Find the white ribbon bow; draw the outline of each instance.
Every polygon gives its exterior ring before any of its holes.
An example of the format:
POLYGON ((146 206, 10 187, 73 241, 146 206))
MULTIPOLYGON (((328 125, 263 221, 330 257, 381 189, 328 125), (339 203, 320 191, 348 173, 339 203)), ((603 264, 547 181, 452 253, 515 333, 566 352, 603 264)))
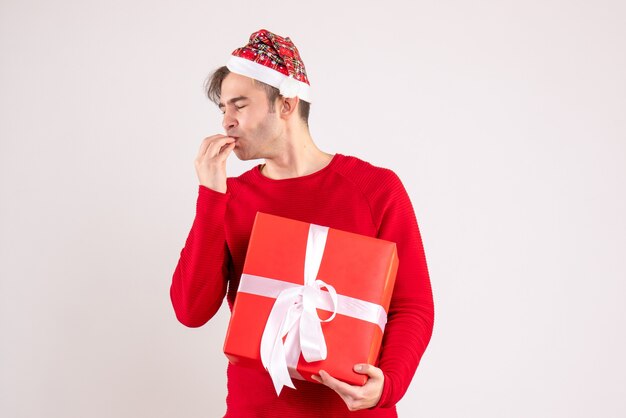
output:
POLYGON ((262 336, 260 349, 262 362, 272 379, 276 391, 279 395, 284 385, 295 389, 288 368, 288 364, 297 364, 300 352, 307 362, 325 360, 327 356, 327 349, 320 322, 329 322, 334 318, 337 312, 337 295, 334 287, 317 278, 326 242, 328 227, 310 224, 305 257, 304 286, 297 286, 282 290, 277 297, 269 316, 262 336), (332 307, 332 315, 324 320, 320 319, 317 313, 317 307, 328 306, 329 297, 332 307), (283 337, 287 338, 283 344, 283 337), (327 292, 321 290, 325 288, 327 292))

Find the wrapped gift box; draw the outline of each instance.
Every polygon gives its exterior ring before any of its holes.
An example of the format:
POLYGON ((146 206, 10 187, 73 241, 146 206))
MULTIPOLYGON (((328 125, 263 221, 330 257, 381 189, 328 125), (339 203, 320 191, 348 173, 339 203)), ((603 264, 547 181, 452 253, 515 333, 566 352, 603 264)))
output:
MULTIPOLYGON (((252 230, 243 270, 224 345, 224 352, 231 363, 264 369, 261 351, 265 350, 266 363, 276 364, 275 358, 284 357, 290 377, 316 382, 310 377, 323 368, 334 377, 354 385, 363 385, 368 377, 352 371, 355 363, 376 364, 398 265, 396 243, 268 214, 258 212, 252 230), (307 361, 300 342, 301 333, 316 344, 321 337, 324 341, 320 344, 326 347, 326 354, 322 348, 323 360, 307 361), (311 300, 314 305, 313 314, 324 320, 332 320, 320 323, 322 336, 311 331, 311 316, 301 322, 299 314, 303 311, 311 312, 311 300), (281 312, 279 305, 292 310, 288 313, 281 312), (337 295, 333 306, 333 292, 337 295), (290 335, 284 335, 287 327, 290 335)), ((272 366, 268 369, 279 394, 281 386, 274 375, 272 366)))

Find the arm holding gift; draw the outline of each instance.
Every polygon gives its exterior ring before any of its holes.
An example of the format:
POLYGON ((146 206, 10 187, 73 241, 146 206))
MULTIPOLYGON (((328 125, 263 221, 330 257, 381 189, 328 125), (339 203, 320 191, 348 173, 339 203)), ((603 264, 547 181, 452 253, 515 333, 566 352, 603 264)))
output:
POLYGON ((388 314, 388 320, 381 349, 379 368, 369 365, 355 365, 355 372, 359 366, 363 366, 363 372, 369 375, 369 380, 363 387, 350 385, 334 378, 326 372, 320 371, 320 377, 315 379, 336 391, 351 411, 375 407, 390 407, 395 405, 406 392, 422 356, 430 340, 434 321, 434 307, 431 286, 421 237, 413 208, 408 195, 397 175, 387 170, 387 179, 383 182, 392 187, 385 188, 386 192, 371 199, 373 213, 379 214, 379 229, 378 238, 396 242, 400 261, 394 290, 388 314))
POLYGON ((422 356, 431 338, 434 320, 434 309, 432 291, 421 236, 414 211, 409 197, 399 178, 390 170, 390 183, 394 186, 389 188, 387 199, 379 200, 383 205, 380 211, 381 216, 378 238, 389 240, 397 243, 399 263, 395 286, 388 314, 388 321, 383 340, 379 364, 385 376, 385 382, 382 396, 377 406, 386 407, 395 405, 405 393, 413 377, 422 356))

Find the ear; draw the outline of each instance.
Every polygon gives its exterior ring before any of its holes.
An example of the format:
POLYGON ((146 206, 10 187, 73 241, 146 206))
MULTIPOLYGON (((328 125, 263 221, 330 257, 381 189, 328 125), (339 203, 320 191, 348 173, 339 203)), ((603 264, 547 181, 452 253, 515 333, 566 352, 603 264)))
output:
POLYGON ((288 98, 281 96, 280 112, 281 118, 287 119, 291 117, 294 113, 296 109, 299 102, 299 97, 288 98))

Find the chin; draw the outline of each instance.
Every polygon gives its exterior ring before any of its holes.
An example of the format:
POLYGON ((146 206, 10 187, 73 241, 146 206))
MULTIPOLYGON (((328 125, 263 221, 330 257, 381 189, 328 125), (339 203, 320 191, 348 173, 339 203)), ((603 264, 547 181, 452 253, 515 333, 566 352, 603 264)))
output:
POLYGON ((254 159, 250 157, 243 153, 239 150, 236 147, 233 151, 237 158, 242 161, 247 161, 252 159, 254 159))

